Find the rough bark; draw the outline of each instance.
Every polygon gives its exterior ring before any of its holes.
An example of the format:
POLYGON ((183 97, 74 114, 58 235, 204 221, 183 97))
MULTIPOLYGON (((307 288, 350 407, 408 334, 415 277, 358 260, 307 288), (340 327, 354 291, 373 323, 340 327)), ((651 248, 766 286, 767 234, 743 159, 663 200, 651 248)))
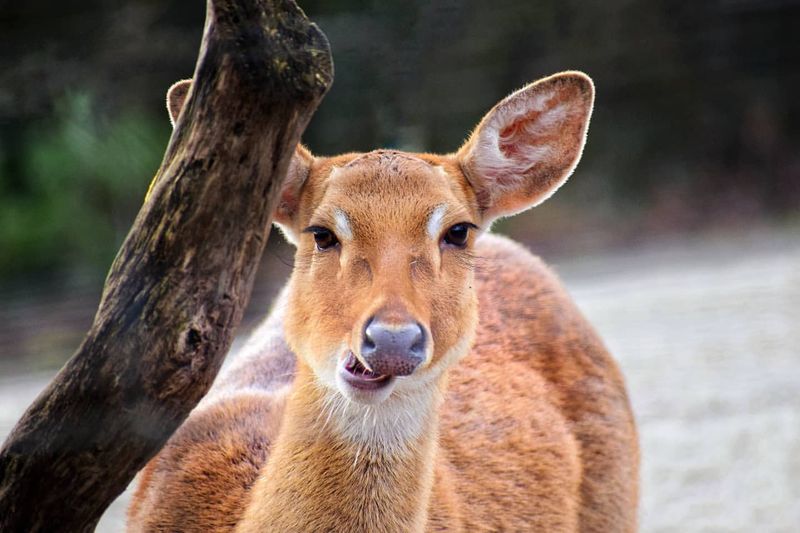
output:
POLYGON ((207 391, 224 359, 248 299, 257 264, 269 233, 270 219, 290 159, 301 133, 333 79, 328 41, 291 0, 209 0, 204 34, 192 88, 149 195, 110 270, 95 321, 79 349, 19 421, 0 451, 0 531, 92 531, 104 510, 165 442, 207 391))

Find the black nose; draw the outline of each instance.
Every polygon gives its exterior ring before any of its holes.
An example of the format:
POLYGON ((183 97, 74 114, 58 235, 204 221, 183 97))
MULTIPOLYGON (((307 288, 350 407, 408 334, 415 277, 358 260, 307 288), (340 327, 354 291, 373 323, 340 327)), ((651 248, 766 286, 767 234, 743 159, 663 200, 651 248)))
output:
POLYGON ((371 368, 374 373, 397 376, 406 376, 411 374, 425 358, 425 335, 421 326, 417 323, 387 324, 372 318, 365 329, 361 353, 364 360, 371 368))

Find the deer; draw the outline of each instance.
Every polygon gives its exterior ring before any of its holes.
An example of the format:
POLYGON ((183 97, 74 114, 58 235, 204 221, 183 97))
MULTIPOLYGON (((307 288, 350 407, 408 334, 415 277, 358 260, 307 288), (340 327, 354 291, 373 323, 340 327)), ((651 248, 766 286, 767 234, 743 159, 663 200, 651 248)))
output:
MULTIPOLYGON (((552 270, 523 246, 489 231, 494 221, 540 204, 566 182, 581 157, 594 104, 594 83, 584 72, 566 71, 536 81, 507 96, 488 112, 460 150, 444 155, 383 149, 322 158, 297 145, 272 220, 296 248, 293 272, 268 316, 223 369, 205 398, 142 472, 128 514, 128 531, 342 532, 503 531, 590 532, 629 532, 637 529, 639 447, 636 427, 621 370, 552 270)), ((168 90, 168 109, 174 126, 192 84, 186 79, 168 90)))

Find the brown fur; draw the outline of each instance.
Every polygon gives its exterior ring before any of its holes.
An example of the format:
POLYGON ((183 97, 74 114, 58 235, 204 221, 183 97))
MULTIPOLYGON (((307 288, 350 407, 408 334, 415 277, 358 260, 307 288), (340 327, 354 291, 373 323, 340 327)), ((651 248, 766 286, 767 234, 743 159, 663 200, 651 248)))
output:
POLYGON ((491 220, 542 200, 564 181, 580 155, 592 102, 591 83, 583 75, 571 73, 543 80, 513 95, 493 109, 461 152, 448 156, 381 151, 317 159, 302 148, 293 162, 276 219, 298 247, 294 274, 269 318, 215 383, 213 390, 144 471, 128 516, 131 531, 524 531, 633 531, 636 527, 638 449, 636 433, 622 377, 601 342, 548 269, 526 250, 506 239, 473 231, 465 250, 455 248, 430 235, 437 207, 442 205, 441 235, 453 224, 469 221, 485 229, 491 220), (418 321, 431 339, 425 363, 410 376, 399 379, 386 399, 349 397, 334 380, 336 366, 348 349, 358 355, 365 322, 375 315, 388 322, 418 321), (546 160, 487 160, 486 132, 496 125, 504 131, 501 152, 514 157, 528 145, 550 148, 531 153, 546 160), (333 249, 318 251, 306 226, 342 227, 341 216, 343 212, 352 236, 333 249), (503 174, 504 166, 530 169, 521 177, 503 174), (558 104, 566 111, 542 118, 558 104), (476 169, 492 167, 490 174, 476 175, 476 169), (534 131, 520 142, 518 130, 534 131), (546 104, 529 102, 544 93, 546 104))

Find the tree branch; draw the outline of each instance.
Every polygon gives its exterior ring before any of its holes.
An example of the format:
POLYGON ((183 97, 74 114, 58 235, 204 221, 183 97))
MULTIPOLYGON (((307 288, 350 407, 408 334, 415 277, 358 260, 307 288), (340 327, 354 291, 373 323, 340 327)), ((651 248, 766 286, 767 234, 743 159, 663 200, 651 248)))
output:
POLYGON ((95 320, 82 345, 18 422, 0 451, 0 531, 92 531, 104 510, 165 442, 208 390, 228 350, 250 294, 254 274, 269 233, 270 220, 289 161, 301 134, 332 81, 332 64, 327 39, 291 0, 209 0, 204 34, 192 88, 149 195, 112 266, 95 320))

